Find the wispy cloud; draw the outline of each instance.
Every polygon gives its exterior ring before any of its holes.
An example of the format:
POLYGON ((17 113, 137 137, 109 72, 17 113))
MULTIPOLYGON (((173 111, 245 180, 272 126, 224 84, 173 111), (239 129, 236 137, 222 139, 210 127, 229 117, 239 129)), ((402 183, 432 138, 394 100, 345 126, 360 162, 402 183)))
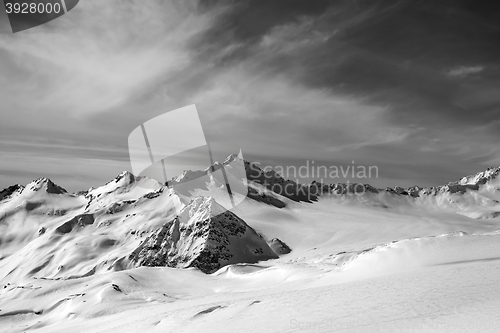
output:
MULTIPOLYGON (((419 177, 422 185, 439 183, 445 177, 476 171, 489 161, 498 161, 498 151, 493 148, 500 138, 498 128, 480 127, 497 119, 500 48, 495 47, 499 32, 489 26, 472 22, 466 25, 439 5, 420 6, 410 1, 385 2, 319 1, 220 2, 204 1, 111 1, 86 0, 68 14, 39 28, 17 34, 0 36, 0 72, 2 120, 0 124, 0 152, 9 158, 2 159, 2 187, 27 176, 29 172, 68 175, 67 169, 83 161, 92 161, 93 169, 78 168, 80 181, 61 185, 76 190, 81 187, 86 172, 93 183, 102 181, 128 167, 127 136, 134 128, 145 121, 170 110, 194 103, 198 105, 207 137, 211 141, 218 160, 240 148, 250 158, 282 164, 302 158, 321 160, 335 164, 339 161, 377 164, 384 179, 405 186, 405 177, 413 182, 419 177), (23 166, 31 157, 38 162, 23 166), (459 64, 478 64, 482 65, 452 67, 459 64), (451 79, 472 76, 474 80, 451 79), (426 23, 429 18, 437 24, 430 26, 426 23)), ((458 3, 454 9, 458 16, 465 11, 458 3)), ((468 18, 482 13, 467 13, 468 18)))
POLYGON ((450 76, 463 77, 461 78, 468 76, 472 74, 476 74, 480 72, 484 71, 485 67, 481 66, 458 66, 448 71, 448 75, 450 76))
POLYGON ((24 33, 0 36, 0 46, 4 54, 1 69, 6 85, 2 92, 2 100, 20 101, 12 105, 22 109, 50 110, 84 116, 92 113, 105 111, 111 107, 123 104, 135 95, 151 89, 160 78, 169 75, 190 64, 186 44, 190 38, 208 26, 209 17, 192 13, 193 4, 177 2, 166 6, 157 1, 140 2, 131 2, 109 1, 105 4, 98 1, 84 1, 68 15, 35 31, 28 30, 24 33), (29 96, 28 100, 20 96, 29 96))

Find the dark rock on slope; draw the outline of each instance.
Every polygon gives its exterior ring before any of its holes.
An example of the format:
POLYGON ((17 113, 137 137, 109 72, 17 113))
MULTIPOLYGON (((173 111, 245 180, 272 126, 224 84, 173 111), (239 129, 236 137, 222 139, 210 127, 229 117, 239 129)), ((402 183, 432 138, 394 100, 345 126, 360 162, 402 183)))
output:
POLYGON ((278 257, 262 238, 240 218, 230 211, 226 211, 210 197, 196 197, 175 219, 166 223, 143 242, 129 257, 133 266, 163 266, 184 268, 195 267, 206 273, 211 273, 226 265, 238 263, 253 263, 278 257))

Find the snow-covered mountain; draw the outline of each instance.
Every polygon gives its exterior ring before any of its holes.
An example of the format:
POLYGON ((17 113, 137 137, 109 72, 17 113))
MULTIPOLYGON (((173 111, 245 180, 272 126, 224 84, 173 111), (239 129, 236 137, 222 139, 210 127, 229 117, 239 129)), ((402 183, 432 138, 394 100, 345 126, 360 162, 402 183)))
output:
MULTIPOLYGON (((213 178, 208 182, 195 182, 200 178, 210 176, 211 172, 238 160, 238 155, 232 155, 223 163, 217 163, 201 171, 187 171, 174 179, 170 188, 148 177, 137 177, 125 171, 103 186, 72 194, 44 177, 23 186, 14 185, 0 192, 0 214, 2 231, 0 247, 2 259, 13 256, 13 271, 19 270, 15 263, 19 256, 28 256, 34 265, 23 265, 24 275, 34 271, 52 277, 63 277, 84 275, 102 268, 129 267, 136 265, 183 267, 197 267, 206 272, 212 272, 223 266, 240 262, 250 263, 277 257, 266 242, 240 217, 220 206, 216 199, 224 189, 224 184, 213 178), (82 256, 75 254, 69 262, 57 260, 57 251, 50 250, 38 251, 39 247, 47 248, 44 238, 50 238, 57 249, 73 240, 78 240, 78 244, 93 249, 97 238, 101 240, 95 254, 86 257, 92 260, 83 260, 82 256), (200 258, 211 258, 211 265, 203 264, 200 258), (188 194, 203 194, 190 199, 188 194), (234 234, 227 230, 241 230, 234 234)), ((367 184, 323 184, 315 182, 306 187, 284 179, 273 171, 263 171, 257 165, 240 159, 245 166, 248 190, 248 199, 281 209, 291 202, 313 204, 319 200, 332 199, 336 201, 394 210, 434 210, 457 213, 472 218, 495 218, 500 216, 500 168, 492 168, 443 186, 424 188, 417 187, 377 189, 367 184)), ((282 247, 274 244, 273 248, 280 247, 279 252, 290 252, 282 247)), ((68 247, 69 252, 80 251, 68 247)), ((236 178, 243 182, 240 175, 236 178)))
POLYGON ((195 267, 206 273, 211 273, 228 264, 247 263, 254 263, 263 260, 279 258, 260 235, 235 214, 218 205, 212 197, 196 197, 177 217, 166 223, 146 239, 129 257, 133 262, 141 266, 163 266, 187 268, 195 267))
MULTIPOLYGON (((321 313, 320 304, 313 299, 334 293, 343 294, 341 284, 361 284, 361 289, 388 288, 375 277, 390 276, 391 287, 405 289, 411 282, 396 277, 402 272, 426 270, 420 279, 434 288, 446 288, 434 282, 456 275, 456 269, 462 269, 464 293, 473 298, 467 288, 476 275, 465 266, 453 266, 458 262, 473 262, 482 269, 484 284, 495 278, 494 270, 500 268, 493 259, 500 256, 500 168, 492 168, 444 186, 378 189, 366 184, 322 184, 314 182, 306 187, 284 179, 273 171, 266 171, 234 154, 227 159, 199 171, 187 171, 172 180, 167 186, 152 179, 124 172, 103 186, 71 194, 45 177, 23 186, 15 185, 0 192, 0 287, 0 327, 21 331, 27 327, 50 331, 69 329, 86 332, 93 327, 84 318, 96 323, 100 317, 140 306, 148 310, 129 315, 139 322, 166 307, 179 314, 164 321, 146 321, 141 328, 161 331, 170 325, 184 325, 186 331, 203 330, 204 325, 222 320, 233 330, 239 326, 230 322, 237 312, 242 321, 251 324, 254 318, 276 318, 275 322, 265 321, 270 331, 292 331, 293 310, 281 309, 289 318, 283 323, 278 304, 293 303, 292 309, 309 313, 321 313), (247 198, 231 210, 225 180, 215 173, 223 166, 234 189, 234 197, 247 192, 247 198), (439 274, 425 269, 444 264, 439 274)), ((395 296, 385 304, 405 304, 395 296)), ((393 314, 383 308, 373 317, 393 314)), ((490 285, 490 297, 498 290, 490 285)), ((491 301, 500 306, 500 296, 491 301)), ((139 326, 130 326, 124 330, 137 330, 139 326)), ((423 301, 430 302, 428 296, 423 296, 423 301)))
POLYGON ((488 169, 475 175, 467 176, 458 181, 435 187, 425 187, 413 186, 408 188, 396 187, 392 188, 378 189, 368 184, 349 183, 325 184, 314 182, 309 186, 309 193, 319 196, 335 198, 342 201, 348 200, 379 207, 399 209, 403 207, 411 207, 426 210, 432 209, 445 212, 452 212, 477 219, 483 219, 494 218, 500 215, 500 167, 488 169))
MULTIPOLYGON (((103 186, 72 194, 45 178, 37 179, 25 187, 14 185, 3 191, 0 205, 2 233, 0 239, 1 267, 7 268, 11 277, 39 276, 46 278, 74 278, 91 275, 97 272, 142 266, 195 267, 206 273, 211 273, 225 265, 239 263, 255 263, 262 260, 278 258, 262 236, 235 214, 225 209, 211 196, 195 196, 191 200, 185 187, 180 194, 178 188, 187 178, 195 179, 208 172, 192 172, 187 171, 176 179, 174 186, 168 187, 146 177, 137 177, 125 171, 103 186), (21 260, 24 264, 19 266, 21 260)), ((212 182, 191 190, 204 190, 204 195, 212 190, 216 198, 224 188, 215 178, 212 182)))

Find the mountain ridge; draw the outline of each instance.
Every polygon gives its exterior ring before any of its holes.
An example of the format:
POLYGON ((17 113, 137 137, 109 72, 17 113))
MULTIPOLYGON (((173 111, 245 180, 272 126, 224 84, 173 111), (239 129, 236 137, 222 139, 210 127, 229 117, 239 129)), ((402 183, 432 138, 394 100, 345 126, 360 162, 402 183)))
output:
MULTIPOLYGON (((416 185, 404 188, 399 186, 378 188, 366 183, 349 182, 345 183, 323 183, 313 180, 309 185, 302 185, 285 178, 273 170, 262 170, 256 163, 244 160, 247 179, 257 183, 276 193, 298 202, 302 201, 311 202, 317 199, 315 194, 308 192, 316 190, 315 188, 329 186, 328 192, 336 191, 340 194, 357 193, 363 186, 363 191, 377 193, 381 191, 393 192, 394 194, 415 196, 426 195, 434 195, 440 192, 464 192, 468 189, 477 190, 479 186, 484 185, 500 175, 500 167, 489 167, 484 171, 465 176, 458 180, 442 185, 424 187, 416 185), (292 186, 294 195, 288 195, 276 189, 278 184, 284 186, 292 186)), ((0 191, 0 200, 8 196, 9 191, 13 192, 19 189, 29 189, 36 192, 41 188, 47 188, 48 192, 54 194, 69 193, 64 189, 48 178, 41 177, 30 182, 26 185, 14 184, 0 191)), ((240 156, 231 153, 222 163, 216 162, 202 170, 185 170, 179 175, 171 179, 177 183, 181 183, 205 175, 211 170, 219 170, 223 165, 227 165, 240 156)), ((140 179, 156 180, 146 176, 137 176, 126 170, 120 173, 113 179, 107 182, 101 187, 115 183, 120 187, 128 185, 140 179)), ((97 189, 92 187, 89 190, 74 192, 75 195, 97 189)))

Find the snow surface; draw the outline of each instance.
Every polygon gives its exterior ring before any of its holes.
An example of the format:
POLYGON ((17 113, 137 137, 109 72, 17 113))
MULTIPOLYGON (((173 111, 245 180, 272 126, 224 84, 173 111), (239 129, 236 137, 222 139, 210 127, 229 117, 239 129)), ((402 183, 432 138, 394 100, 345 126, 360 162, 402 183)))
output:
MULTIPOLYGON (((362 194, 321 195, 316 202, 307 202, 283 196, 258 183, 247 184, 260 193, 285 203, 282 208, 249 198, 230 211, 275 247, 277 238, 292 249, 275 259, 245 263, 231 263, 208 275, 195 268, 139 267, 131 264, 128 257, 142 242, 180 214, 186 226, 195 225, 225 212, 216 202, 227 200, 224 184, 213 177, 189 192, 212 197, 189 201, 187 197, 150 179, 123 173, 103 187, 72 195, 45 178, 0 192, 0 331, 5 332, 394 332, 497 332, 500 325, 500 219, 500 180, 497 167, 436 189, 417 189, 418 196, 404 195, 404 190, 379 190, 362 194), (476 186, 458 192, 452 188, 456 184, 476 186)), ((234 252, 245 243, 239 243, 236 238, 229 238, 230 251, 234 252)), ((232 175, 229 169, 228 176, 241 181, 241 175, 232 175)), ((251 235, 252 242, 259 242, 259 236, 251 235)), ((249 260, 244 256, 236 258, 241 262, 249 260)))

